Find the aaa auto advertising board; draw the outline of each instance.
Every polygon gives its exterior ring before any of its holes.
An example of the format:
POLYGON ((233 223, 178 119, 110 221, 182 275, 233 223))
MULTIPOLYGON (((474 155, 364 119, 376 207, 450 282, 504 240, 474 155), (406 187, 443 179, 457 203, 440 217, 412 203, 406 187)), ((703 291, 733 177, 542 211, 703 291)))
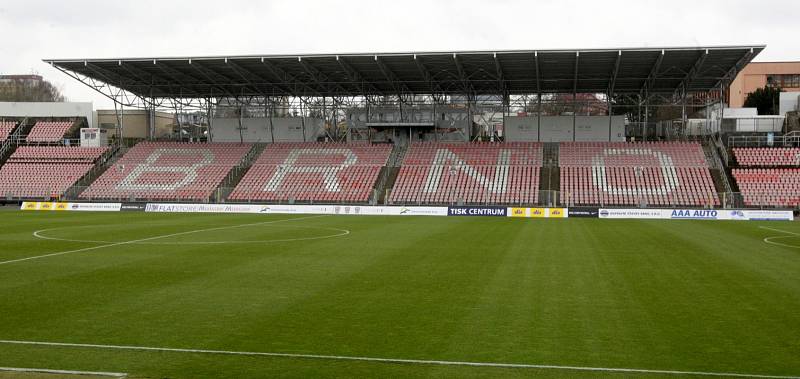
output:
POLYGON ((662 211, 664 218, 675 219, 692 219, 715 220, 724 220, 777 221, 789 221, 793 220, 793 212, 789 210, 756 210, 722 209, 718 210, 712 209, 666 209, 662 211))
POLYGON ((611 208, 607 209, 604 208, 599 210, 599 217, 610 219, 679 219, 702 220, 758 220, 781 221, 789 221, 793 220, 793 212, 790 210, 751 210, 729 209, 615 209, 611 208))

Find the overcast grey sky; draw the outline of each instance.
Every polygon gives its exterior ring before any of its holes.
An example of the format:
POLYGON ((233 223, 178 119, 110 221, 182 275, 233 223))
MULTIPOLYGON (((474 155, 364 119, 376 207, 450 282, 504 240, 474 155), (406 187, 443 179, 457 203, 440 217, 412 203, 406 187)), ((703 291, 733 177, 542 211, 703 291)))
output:
POLYGON ((570 1, 566 0, 542 1, 445 1, 423 0, 381 1, 377 0, 325 1, 205 1, 150 1, 77 0, 67 1, 0 0, 0 74, 39 73, 59 86, 70 101, 94 101, 96 107, 109 107, 111 103, 99 94, 43 63, 42 58, 90 58, 259 54, 524 49, 631 47, 767 44, 767 49, 755 59, 761 61, 800 60, 800 0, 746 1, 663 0, 659 1, 570 1))

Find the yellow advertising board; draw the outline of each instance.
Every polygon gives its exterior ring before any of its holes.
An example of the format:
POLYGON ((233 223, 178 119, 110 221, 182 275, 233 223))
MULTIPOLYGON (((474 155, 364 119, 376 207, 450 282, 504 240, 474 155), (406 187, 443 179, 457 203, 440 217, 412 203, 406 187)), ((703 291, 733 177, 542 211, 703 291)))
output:
POLYGON ((36 210, 59 211, 66 211, 69 207, 67 202, 45 202, 31 201, 27 201, 22 203, 21 210, 36 210))
POLYGON ((23 202, 22 206, 22 210, 37 210, 39 205, 39 202, 23 202))
POLYGON ((547 209, 545 208, 530 208, 530 217, 537 218, 542 218, 547 217, 547 209))
POLYGON ((567 208, 533 208, 511 207, 507 209, 507 217, 530 218, 564 218, 568 217, 568 213, 567 208))
POLYGON ((530 217, 529 212, 530 208, 510 208, 510 212, 509 213, 510 217, 530 217))

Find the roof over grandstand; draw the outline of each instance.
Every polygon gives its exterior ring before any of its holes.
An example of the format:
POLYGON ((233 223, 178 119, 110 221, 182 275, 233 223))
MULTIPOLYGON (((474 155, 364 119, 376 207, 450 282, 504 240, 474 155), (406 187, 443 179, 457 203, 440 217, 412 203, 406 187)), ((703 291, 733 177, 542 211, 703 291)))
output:
POLYGON ((497 95, 551 93, 613 93, 617 94, 695 92, 703 92, 718 88, 724 80, 730 80, 763 49, 764 45, 736 46, 555 50, 528 50, 285 55, 70 59, 44 59, 49 63, 79 80, 105 83, 142 97, 157 98, 193 98, 259 96, 347 96, 413 94, 460 94, 497 95))

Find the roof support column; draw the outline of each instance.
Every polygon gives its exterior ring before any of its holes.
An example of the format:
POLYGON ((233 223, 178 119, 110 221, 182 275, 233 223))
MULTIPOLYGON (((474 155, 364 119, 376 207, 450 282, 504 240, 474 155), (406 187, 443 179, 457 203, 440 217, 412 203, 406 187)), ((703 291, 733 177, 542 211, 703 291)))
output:
POLYGON ((648 99, 649 97, 646 93, 644 100, 645 114, 644 114, 643 135, 643 141, 646 142, 647 140, 647 133, 648 119, 649 109, 648 105, 649 105, 648 99))
POLYGON ((609 117, 608 130, 608 139, 610 143, 612 139, 612 133, 613 115, 612 108, 611 95, 607 94, 606 98, 608 117, 609 117))
POLYGON ((573 142, 577 141, 576 140, 576 125, 577 105, 577 99, 576 94, 577 93, 573 92, 572 100, 573 104, 573 132, 572 136, 573 138, 573 142))
POLYGON ((242 120, 245 110, 245 105, 241 104, 240 104, 239 108, 238 117, 238 127, 240 139, 240 143, 243 143, 243 125, 242 120))
POLYGON ((540 91, 537 96, 537 141, 541 143, 541 127, 542 111, 541 113, 542 107, 542 95, 540 91))
POLYGON ((721 132, 722 127, 722 123, 724 115, 724 85, 722 81, 720 83, 719 101, 718 102, 719 106, 718 113, 719 111, 717 122, 717 126, 721 132))
POLYGON ((686 108, 686 92, 684 88, 681 92, 681 110, 682 128, 686 131, 688 127, 687 122, 688 122, 686 108))
POLYGON ((206 98, 207 116, 207 126, 209 138, 209 142, 213 142, 213 131, 212 127, 213 121, 212 106, 212 102, 210 98, 206 98))
POLYGON ((156 126, 155 124, 156 120, 156 107, 151 97, 150 105, 149 103, 148 108, 147 114, 148 118, 148 133, 151 140, 155 138, 155 134, 156 126))
POLYGON ((123 133, 124 111, 124 105, 120 102, 114 101, 114 107, 115 113, 117 120, 117 146, 122 148, 123 133), (117 105, 120 105, 118 110, 117 105))
POLYGON ((435 96, 432 96, 432 120, 434 127, 434 141, 438 141, 438 130, 437 123, 438 119, 436 113, 436 105, 437 101, 435 96))
POLYGON ((639 101, 637 102, 638 106, 638 113, 637 122, 641 128, 642 132, 642 135, 644 135, 644 129, 642 121, 642 99, 641 95, 638 95, 638 99, 639 101))
POLYGON ((472 107, 472 105, 473 99, 471 94, 467 94, 467 123, 468 127, 467 130, 468 136, 468 140, 472 140, 471 136, 473 124, 472 107))
POLYGON ((578 111, 577 104, 577 91, 579 59, 580 55, 579 52, 576 52, 575 59, 573 90, 573 141, 576 141, 576 123, 577 109, 578 111))
POLYGON ((264 110, 268 113, 266 116, 268 119, 268 124, 270 132, 270 142, 273 143, 275 142, 274 131, 274 122, 273 118, 275 113, 275 102, 273 98, 265 99, 265 109, 267 104, 267 99, 269 102, 269 108, 264 110))
POLYGON ((301 129, 303 140, 303 142, 306 142, 306 137, 305 116, 305 106, 304 108, 305 101, 304 101, 301 96, 300 110, 301 116, 301 129))

